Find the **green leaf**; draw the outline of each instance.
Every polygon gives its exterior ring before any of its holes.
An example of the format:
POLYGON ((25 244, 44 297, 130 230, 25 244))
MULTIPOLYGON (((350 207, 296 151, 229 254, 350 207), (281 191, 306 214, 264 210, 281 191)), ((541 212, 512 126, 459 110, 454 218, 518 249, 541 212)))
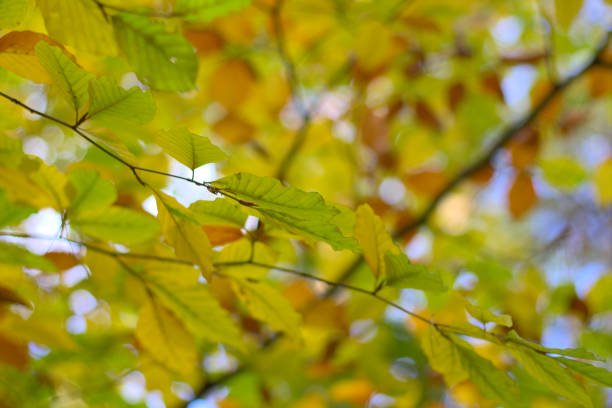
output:
POLYGON ((28 10, 29 3, 28 0, 0 0, 0 29, 11 28, 19 25, 25 17, 28 10))
POLYGON ((191 267, 180 265, 174 265, 170 266, 156 263, 146 268, 143 276, 157 295, 175 315, 185 323, 192 333, 210 342, 220 342, 241 351, 245 349, 240 331, 225 309, 220 306, 207 285, 202 284, 197 282, 198 272, 191 267))
POLYGON ((587 172, 578 162, 568 157, 563 157, 544 161, 540 164, 545 180, 555 187, 565 191, 570 191, 587 179, 587 172))
POLYGON ((166 30, 165 24, 151 21, 148 17, 135 14, 121 13, 113 16, 113 23, 118 43, 140 79, 153 88, 164 91, 186 91, 194 88, 198 65, 197 59, 192 45, 178 33, 171 33, 166 30))
POLYGON ((187 376, 194 373, 197 366, 198 354, 195 343, 192 336, 179 319, 163 305, 153 298, 149 298, 140 309, 137 326, 135 332, 136 337, 145 350, 149 352, 152 358, 170 369, 187 376))
POLYGON ((289 301, 280 292, 269 285, 261 282, 237 278, 233 278, 234 285, 236 294, 244 303, 251 314, 256 318, 266 323, 272 328, 286 333, 295 339, 301 340, 301 317, 293 308, 289 301))
POLYGON ((520 346, 513 346, 508 348, 515 358, 532 377, 546 386, 552 391, 557 394, 565 397, 585 407, 592 407, 592 403, 582 384, 581 386, 568 370, 559 364, 557 360, 544 354, 539 353, 529 348, 520 346))
POLYGON ((511 341, 510 342, 524 346, 540 352, 584 359, 593 360, 601 360, 591 352, 581 348, 565 349, 549 348, 533 342, 528 341, 520 337, 516 331, 512 330, 506 335, 505 342, 511 341))
POLYGON ((56 270, 55 265, 49 260, 43 257, 36 255, 25 249, 18 246, 3 242, 0 242, 0 263, 22 266, 24 267, 38 269, 47 272, 55 272, 56 270))
POLYGON ((156 108, 152 95, 149 91, 142 91, 137 86, 126 90, 119 86, 111 79, 106 77, 92 80, 89 85, 90 106, 87 115, 87 120, 93 120, 110 124, 114 122, 132 122, 141 125, 147 123, 153 119, 156 108))
POLYGON ((117 200, 117 193, 113 184, 109 181, 101 179, 98 172, 80 169, 77 169, 68 174, 69 186, 67 189, 67 196, 71 199, 70 210, 75 213, 79 212, 99 210, 110 206, 117 200))
POLYGON ((513 407, 524 406, 520 401, 519 391, 515 383, 506 373, 495 366, 489 361, 485 359, 472 350, 468 348, 458 345, 457 347, 459 356, 463 366, 467 372, 471 381, 477 386, 485 398, 498 402, 504 406, 509 407, 513 407))
POLYGON ((17 205, 9 202, 7 196, 5 189, 0 189, 0 228, 17 224, 23 220, 36 211, 33 207, 27 206, 17 205))
POLYGON ((598 201, 602 207, 612 204, 612 157, 599 165, 595 170, 593 176, 593 182, 595 186, 598 201))
POLYGON ((499 325, 507 327, 511 327, 513 323, 512 321, 512 317, 504 314, 500 315, 496 315, 491 312, 487 310, 474 305, 467 301, 466 300, 465 305, 466 309, 471 316, 483 323, 491 322, 499 325))
POLYGON ((69 218, 71 225, 82 233, 101 240, 106 240, 126 245, 139 244, 150 240, 156 236, 160 230, 160 225, 155 219, 147 215, 122 207, 113 206, 97 211, 90 211, 77 214, 69 218))
POLYGON ((192 262, 200 267, 202 275, 208 280, 212 279, 212 276, 214 268, 212 263, 213 255, 213 250, 206 234, 190 215, 187 209, 177 202, 174 198, 162 193, 156 193, 156 198, 158 213, 158 218, 162 226, 162 230, 165 238, 169 245, 173 247, 177 258, 192 262))
POLYGON ((163 149, 168 154, 186 166, 193 170, 205 164, 217 162, 224 160, 228 157, 223 151, 209 141, 207 137, 201 136, 190 132, 184 128, 174 129, 160 132, 157 142, 163 149))
POLYGON ((117 51, 112 26, 105 17, 102 7, 98 6, 94 0, 38 0, 38 4, 42 13, 47 31, 52 38, 64 44, 72 46, 79 50, 101 55, 115 55, 117 51))
POLYGON ((429 361, 431 368, 443 375, 447 385, 451 387, 468 378, 468 372, 464 369, 463 362, 464 358, 456 346, 450 339, 443 335, 434 327, 430 325, 424 329, 424 332, 421 341, 421 346, 429 361))
POLYGON ((412 264, 406 255, 402 253, 394 254, 388 251, 385 255, 386 275, 387 273, 386 283, 387 285, 400 288, 412 288, 426 291, 439 292, 446 291, 447 287, 443 283, 439 273, 430 273, 425 266, 412 264))
POLYGON ((186 20, 209 20, 226 15, 234 11, 236 11, 250 4, 252 0, 177 0, 175 12, 183 14, 186 20))
POLYGON ((215 187, 239 199, 262 215, 266 220, 292 233, 311 241, 321 240, 328 243, 336 250, 347 249, 358 252, 359 248, 356 241, 351 237, 344 236, 334 222, 334 217, 340 214, 340 210, 326 203, 320 194, 313 192, 305 192, 293 187, 285 187, 276 179, 269 177, 260 177, 246 173, 238 173, 210 183, 215 187))
POLYGON ((395 245, 390 235, 386 230, 382 221, 373 211, 370 206, 366 204, 362 204, 357 209, 356 213, 355 232, 355 236, 363 251, 363 255, 374 276, 378 279, 383 278, 387 276, 385 258, 385 253, 397 254, 401 253, 400 249, 395 245))
POLYGON ((42 40, 35 47, 37 57, 40 63, 45 69, 51 77, 54 84, 58 86, 64 96, 70 105, 78 112, 79 108, 87 101, 89 81, 93 78, 93 74, 83 70, 74 62, 58 47, 52 46, 42 40))
POLYGON ((218 198, 213 201, 206 201, 202 200, 192 203, 189 208, 200 224, 209 225, 225 225, 234 226, 240 228, 244 227, 246 222, 247 216, 242 210, 227 199, 223 198, 218 198))
POLYGON ((574 360, 561 357, 556 357, 555 359, 572 371, 580 375, 588 378, 598 383, 608 387, 612 387, 612 373, 604 368, 585 363, 581 361, 574 360))
POLYGON ((21 162, 23 156, 24 156, 23 152, 22 143, 21 139, 15 137, 11 137, 6 135, 0 134, 0 161, 3 167, 14 168, 21 162))

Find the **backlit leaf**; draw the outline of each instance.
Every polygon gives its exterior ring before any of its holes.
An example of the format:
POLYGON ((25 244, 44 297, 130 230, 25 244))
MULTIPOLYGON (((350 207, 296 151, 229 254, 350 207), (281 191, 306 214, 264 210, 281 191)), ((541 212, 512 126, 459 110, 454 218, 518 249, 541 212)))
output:
POLYGON ((183 324, 171 311, 154 299, 150 298, 144 303, 139 312, 138 323, 135 333, 140 344, 150 353, 151 357, 172 370, 187 375, 193 373, 196 367, 198 355, 194 340, 183 324))
POLYGON ((77 214, 69 218, 71 225, 83 234, 102 240, 107 240, 126 245, 130 245, 142 243, 150 240, 156 236, 160 230, 160 226, 158 222, 150 216, 122 207, 113 206, 96 211, 89 211, 77 214))
POLYGON ((177 0, 175 12, 185 14, 185 18, 189 20, 210 20, 238 10, 246 6, 251 3, 251 0, 177 0))
POLYGON ((328 243, 336 250, 347 249, 358 251, 358 247, 354 239, 343 235, 337 226, 333 224, 333 218, 341 212, 332 206, 326 203, 320 194, 312 192, 305 192, 293 187, 285 187, 276 179, 269 177, 259 177, 246 173, 238 173, 213 182, 212 185, 245 202, 269 221, 290 232, 310 240, 322 240, 328 243))
POLYGON ((44 41, 50 44, 59 46, 60 44, 43 34, 30 31, 14 31, 6 34, 0 40, 0 66, 13 72, 18 75, 35 82, 49 84, 53 81, 46 69, 41 64, 36 56, 35 47, 40 41, 44 41))
POLYGON ((174 248, 177 258, 192 262, 200 267, 203 276, 209 280, 212 278, 213 268, 212 262, 213 254, 211 245, 205 233, 195 221, 188 214, 188 210, 180 205, 175 199, 162 193, 157 193, 156 198, 158 213, 158 218, 162 227, 162 231, 168 244, 174 248))
POLYGON ((238 296, 244 303, 251 314, 256 318, 263 321, 275 329, 286 333, 296 339, 301 339, 301 316, 297 314, 288 300, 277 290, 262 282, 252 281, 236 278, 233 280, 236 292, 238 296))
POLYGON ((190 267, 178 265, 171 266, 156 264, 146 268, 144 279, 151 284, 152 289, 175 315, 184 322, 192 333, 210 342, 220 342, 240 351, 244 350, 240 332, 226 310, 219 305, 208 286, 197 282, 197 271, 190 267))
POLYGON ((572 375, 567 369, 560 365, 558 361, 553 358, 524 347, 517 346, 510 348, 510 352, 532 377, 546 386, 556 394, 561 395, 585 407, 592 407, 592 403, 584 388, 572 375))
POLYGON ((0 28, 4 29, 7 28, 14 27, 20 24, 24 18, 28 10, 29 3, 28 0, 0 0, 0 28))
POLYGON ((54 272, 56 269, 52 262, 43 257, 36 255, 25 249, 18 246, 3 242, 0 242, 0 264, 6 264, 17 265, 41 270, 47 272, 54 272))
POLYGON ((363 255, 366 262, 377 279, 383 278, 387 276, 386 271, 385 254, 389 252, 392 254, 399 254, 401 250, 394 244, 390 235, 386 230, 382 221, 373 211, 369 205, 365 204, 359 206, 356 212, 355 237, 359 243, 363 251, 363 255))
POLYGON ((171 130, 160 132, 156 142, 164 149, 164 151, 181 163, 193 170, 205 164, 217 162, 224 160, 228 157, 223 151, 209 141, 207 137, 195 134, 190 132, 184 128, 178 128, 171 130))
POLYGON ((8 201, 7 195, 5 189, 0 189, 0 228, 17 224, 26 218, 30 215, 35 212, 35 209, 29 206, 20 205, 14 204, 8 201))
POLYGON ((412 264, 406 255, 402 253, 396 254, 387 251, 384 258, 386 269, 386 284, 390 286, 401 288, 411 288, 429 291, 439 292, 447 289, 438 273, 434 272, 429 272, 425 266, 412 264))
POLYGON ((439 330, 431 326, 425 327, 421 340, 421 346, 432 368, 443 375, 447 385, 451 387, 468 378, 468 373, 465 369, 463 363, 464 358, 455 344, 448 338, 439 332, 439 330))
POLYGON ((116 46, 112 26, 107 20, 102 7, 97 4, 95 0, 39 0, 38 5, 42 13, 47 31, 51 37, 66 45, 73 46, 77 49, 95 54, 106 55, 116 55, 116 46))
POLYGON ((193 89, 197 72, 198 64, 192 45, 179 34, 168 32, 164 24, 160 22, 153 22, 147 17, 135 14, 121 13, 113 16, 113 24, 119 46, 141 80, 155 89, 166 91, 185 91, 193 89))
POLYGON ((137 87, 133 87, 128 90, 122 88, 116 84, 109 78, 103 77, 101 78, 92 80, 89 85, 90 106, 87 115, 87 120, 93 120, 105 123, 122 122, 126 121, 138 124, 144 124, 152 120, 156 109, 155 104, 150 92, 141 90, 137 87))
POLYGON ((493 314, 493 313, 487 310, 474 305, 466 301, 465 305, 466 309, 471 316, 483 323, 491 322, 501 326, 510 327, 512 326, 512 317, 504 314, 500 315, 493 314))
POLYGON ((94 76, 90 73, 83 70, 72 60, 67 56, 61 48, 52 46, 45 42, 40 42, 35 48, 37 57, 40 63, 48 73, 52 80, 53 84, 57 85, 68 102, 77 112, 87 100, 88 96, 88 86, 89 82, 94 76))
POLYGON ((117 198, 117 193, 113 184, 110 182, 101 178, 97 172, 78 169, 68 174, 68 178, 70 186, 67 190, 67 194, 71 200, 70 209, 73 212, 80 212, 94 210, 100 210, 113 204, 117 198))

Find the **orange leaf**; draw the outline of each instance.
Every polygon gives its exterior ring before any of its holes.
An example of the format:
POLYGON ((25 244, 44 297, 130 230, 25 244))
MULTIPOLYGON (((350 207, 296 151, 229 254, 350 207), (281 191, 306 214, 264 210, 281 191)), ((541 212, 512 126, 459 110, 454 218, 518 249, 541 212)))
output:
POLYGON ((441 130, 442 124, 436 116, 434 112, 425 101, 419 100, 415 106, 415 110, 416 116, 422 124, 432 129, 437 131, 441 130))
POLYGON ((596 98, 611 94, 612 92, 612 72, 609 68, 594 66, 587 74, 588 83, 591 97, 596 98))
POLYGON ((17 341, 0 334, 0 361, 13 366, 21 370, 25 369, 29 359, 27 344, 17 342, 17 341))
POLYGON ((433 196, 442 190, 447 183, 447 176, 441 171, 425 170, 409 174, 405 176, 404 180, 408 187, 416 192, 429 196, 433 196))
POLYGON ((213 30, 209 29, 188 29, 183 32, 184 37, 194 46, 198 55, 203 56, 211 54, 223 48, 224 42, 220 35, 213 30))
POLYGON ((538 154, 540 145, 539 140, 540 139, 538 130, 531 126, 527 126, 519 132, 515 138, 508 144, 508 149, 511 155, 511 159, 513 166, 520 170, 534 163, 538 154))
POLYGON ((501 86, 501 82, 497 73, 493 72, 489 72, 484 75, 481 79, 481 85, 484 90, 492 94, 497 97, 500 101, 504 101, 504 97, 503 92, 501 86))
POLYGON ((213 75, 210 82, 210 91, 212 99, 217 101, 223 105, 227 110, 232 110, 246 99, 255 81, 255 76, 253 71, 249 64, 242 60, 230 60, 221 65, 213 75))
POLYGON ((242 231, 238 228, 229 226, 211 225, 203 225, 202 228, 206 234, 212 246, 223 245, 235 241, 243 237, 242 231))
POLYGON ((457 82, 448 87, 447 93, 448 104, 452 112, 456 112, 458 106, 460 102, 464 99, 465 95, 465 87, 462 82, 457 82))
POLYGON ((238 144, 247 142, 252 139, 255 131, 254 127, 249 123, 234 115, 230 114, 212 126, 213 131, 227 141, 234 144, 238 144))
POLYGON ((491 164, 487 163, 479 169, 474 172, 470 177, 471 180, 478 184, 483 185, 487 183, 492 177, 495 171, 491 164))
POLYGON ((53 262, 59 271, 63 271, 71 268, 79 264, 80 264, 80 260, 76 258, 73 254, 64 252, 48 252, 43 256, 53 262))
POLYGON ((537 198, 531 177, 526 173, 521 171, 517 175, 508 193, 508 200, 509 210, 513 217, 517 218, 521 216, 531 209, 536 202, 537 198))
POLYGON ((350 403, 359 406, 366 406, 367 403, 370 397, 375 391, 373 386, 368 379, 350 379, 346 380, 343 380, 336 383, 331 387, 330 392, 331 399, 336 402, 341 402, 350 403))
POLYGON ((27 302, 20 296, 10 289, 5 287, 0 286, 0 303, 6 303, 19 304, 31 308, 31 305, 27 302))

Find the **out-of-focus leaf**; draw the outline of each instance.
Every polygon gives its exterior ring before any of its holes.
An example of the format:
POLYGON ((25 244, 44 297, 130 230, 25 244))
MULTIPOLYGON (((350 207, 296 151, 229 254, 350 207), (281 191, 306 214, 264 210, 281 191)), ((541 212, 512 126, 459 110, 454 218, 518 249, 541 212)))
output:
POLYGON ((537 198, 531 177, 527 174, 523 172, 519 172, 514 180, 510 189, 508 192, 508 202, 509 210, 513 217, 517 218, 522 216, 530 210, 536 202, 537 198))
POLYGON ((357 242, 352 238, 344 236, 333 222, 334 217, 339 214, 339 210, 326 203, 320 194, 312 192, 305 192, 293 187, 285 187, 276 179, 269 177, 259 177, 246 173, 238 173, 213 182, 213 186, 239 199, 262 215, 271 222, 290 232, 310 240, 321 240, 327 242, 336 250, 347 249, 358 251, 357 242))
POLYGON ((595 185, 598 201, 602 206, 606 206, 612 204, 612 158, 605 161, 598 166, 595 171, 593 175, 593 182, 595 185))
POLYGON ((55 272, 56 269, 53 263, 45 258, 34 254, 27 250, 18 246, 3 242, 0 242, 0 263, 16 265, 37 269, 47 272, 55 272))
POLYGON ((110 182, 101 178, 97 172, 78 169, 68 174, 69 186, 67 189, 67 195, 70 199, 70 210, 75 213, 86 211, 100 210, 113 204, 117 198, 117 193, 114 185, 110 182))
POLYGON ((185 19, 190 20, 211 20, 225 15, 238 10, 250 4, 252 0, 177 0, 175 12, 180 14, 184 14, 185 19))
POLYGON ((126 13, 121 13, 113 16, 113 24, 119 46, 141 80, 155 89, 166 91, 185 91, 193 89, 197 73, 198 62, 192 45, 179 34, 168 32, 165 25, 160 22, 154 22, 146 16, 126 13))
POLYGON ((182 206, 173 198, 163 193, 156 193, 156 199, 158 211, 158 218, 162 226, 162 231, 167 242, 174 248, 177 258, 192 262, 200 267, 203 276, 209 280, 212 278, 213 268, 212 262, 213 254, 211 245, 205 233, 195 221, 188 214, 188 210, 182 206))
POLYGON ((265 322, 273 328, 284 332, 296 339, 301 339, 301 317, 293 308, 289 302, 279 291, 264 283, 237 278, 233 279, 235 290, 238 296, 244 303, 251 314, 256 318, 265 322))
POLYGON ((569 27, 581 9, 583 5, 583 0, 554 0, 555 8, 555 14, 557 22, 565 29, 569 28, 569 27))
POLYGON ((0 28, 2 29, 14 27, 19 25, 25 17, 29 7, 29 3, 28 0, 0 0, 0 28))
POLYGON ((112 26, 107 20, 103 8, 93 0, 39 0, 38 5, 42 13, 47 31, 51 37, 66 45, 73 46, 77 49, 99 55, 116 55, 116 46, 112 26))
POLYGON ((90 106, 87 115, 87 119, 101 122, 111 124, 115 122, 133 122, 137 124, 144 124, 152 120, 156 109, 155 104, 150 92, 141 90, 137 87, 133 87, 128 90, 123 89, 112 80, 106 77, 92 80, 89 85, 90 106))
POLYGON ((17 224, 26 218, 30 215, 35 212, 35 209, 29 206, 26 206, 14 204, 8 201, 7 195, 5 189, 0 189, 0 228, 17 224))
POLYGON ((587 179, 587 174, 584 168, 579 163, 572 159, 567 157, 563 157, 555 159, 543 161, 540 165, 543 171, 544 178, 552 185, 562 190, 572 190, 587 179))
POLYGON ((9 288, 0 285, 0 303, 19 304, 31 308, 31 305, 27 302, 19 295, 9 288))
POLYGON ((229 110, 233 110, 245 100, 254 84, 255 78, 252 68, 243 60, 230 60, 221 65, 213 75, 210 82, 210 93, 212 98, 220 103, 229 110))
POLYGON ((386 276, 387 274, 386 284, 390 286, 401 288, 412 288, 426 291, 441 292, 447 289, 438 273, 430 273, 425 266, 412 264, 406 255, 402 253, 396 254, 388 252, 385 254, 386 276))
POLYGON ((150 240, 156 236, 160 231, 160 226, 158 222, 150 216, 122 207, 113 206, 96 211, 89 211, 77 214, 69 218, 71 225, 83 234, 102 240, 106 240, 126 245, 130 245, 142 243, 150 240))
POLYGON ((194 372, 198 358, 196 346, 192 336, 177 317, 163 305, 151 297, 144 304, 139 311, 138 324, 135 333, 140 344, 150 353, 151 357, 172 370, 185 375, 189 375, 194 372))
POLYGON ((223 151, 209 141, 207 137, 195 134, 190 132, 184 128, 177 128, 171 130, 160 132, 157 142, 164 150, 168 154, 186 166, 193 170, 205 164, 217 162, 224 160, 228 157, 223 151))
POLYGON ((363 251, 363 255, 366 262, 377 279, 385 278, 387 275, 386 271, 385 254, 389 253, 394 254, 401 254, 400 249, 394 244, 381 219, 373 211, 369 205, 363 204, 357 208, 356 214, 355 237, 359 243, 363 251))
POLYGON ((45 42, 39 42, 35 47, 36 54, 40 63, 48 73, 52 80, 53 84, 57 85, 68 102, 77 112, 82 105, 87 101, 89 81, 93 78, 93 74, 83 70, 72 60, 67 56, 61 48, 52 46, 45 42))

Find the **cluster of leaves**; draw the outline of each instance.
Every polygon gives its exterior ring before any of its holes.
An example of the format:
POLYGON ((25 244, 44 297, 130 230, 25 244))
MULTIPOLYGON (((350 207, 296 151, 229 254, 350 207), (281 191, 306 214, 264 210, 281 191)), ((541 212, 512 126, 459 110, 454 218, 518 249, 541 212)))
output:
MULTIPOLYGON (((558 133, 568 138, 586 122, 585 100, 606 107, 612 87, 607 31, 581 21, 582 0, 547 2, 536 19, 531 2, 382 1, 378 2, 269 0, 252 4, 247 0, 103 1, 91 0, 0 0, 0 95, 4 101, 0 117, 0 406, 131 406, 144 403, 134 389, 170 406, 183 406, 227 385, 226 395, 214 397, 220 406, 436 406, 448 397, 471 406, 606 406, 604 387, 612 387, 612 375, 604 366, 611 353, 612 335, 594 325, 612 306, 607 295, 611 282, 607 274, 582 298, 571 285, 548 286, 539 270, 546 260, 501 260, 534 246, 528 231, 502 231, 519 224, 556 193, 575 199, 587 197, 597 216, 608 211, 612 202, 612 158, 600 157, 591 172, 575 157, 559 154, 558 133), (545 316, 577 314, 590 328, 581 341, 593 348, 547 348, 539 342, 545 316), (521 49, 488 51, 491 26, 503 16, 513 31, 526 22, 525 42, 542 35, 541 18, 551 27, 545 52, 521 49), (543 74, 531 88, 528 112, 512 112, 502 89, 502 69, 519 63, 543 74), (506 177, 505 212, 472 214, 474 192, 506 177), (407 256, 429 239, 432 249, 418 263, 407 256), (553 55, 579 67, 560 76, 553 55), (580 93, 568 97, 570 84, 581 81, 580 93), (471 288, 461 282, 466 276, 477 281, 471 288), (463 27, 450 36, 455 20, 463 27), (583 39, 571 42, 580 28, 583 39), (467 191, 454 189, 466 181, 467 191)), ((610 257, 605 239, 585 259, 610 257)), ((572 227, 569 223, 548 245, 562 241, 572 227)))

